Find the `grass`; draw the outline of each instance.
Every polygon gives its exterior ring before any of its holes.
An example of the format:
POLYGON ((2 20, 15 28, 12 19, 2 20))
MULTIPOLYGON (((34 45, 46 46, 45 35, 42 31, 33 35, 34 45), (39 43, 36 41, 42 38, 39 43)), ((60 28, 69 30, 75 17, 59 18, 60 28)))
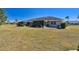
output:
POLYGON ((54 29, 40 28, 35 28, 21 27, 16 27, 16 25, 1 25, 0 28, 0 50, 3 51, 53 51, 51 50, 56 51, 65 51, 73 49, 77 49, 77 47, 79 43, 79 26, 70 26, 65 29, 54 29))

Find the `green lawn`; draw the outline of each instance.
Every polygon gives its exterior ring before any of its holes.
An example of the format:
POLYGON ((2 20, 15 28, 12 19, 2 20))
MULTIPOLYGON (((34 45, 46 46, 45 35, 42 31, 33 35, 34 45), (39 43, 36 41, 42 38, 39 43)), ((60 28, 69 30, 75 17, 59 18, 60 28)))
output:
POLYGON ((65 29, 54 29, 40 28, 35 28, 21 27, 17 27, 14 25, 1 25, 0 28, 0 48, 1 52, 3 50, 18 51, 29 51, 27 50, 34 51, 52 51, 50 50, 57 51, 62 51, 66 50, 77 49, 77 47, 79 44, 79 26, 70 26, 65 29))

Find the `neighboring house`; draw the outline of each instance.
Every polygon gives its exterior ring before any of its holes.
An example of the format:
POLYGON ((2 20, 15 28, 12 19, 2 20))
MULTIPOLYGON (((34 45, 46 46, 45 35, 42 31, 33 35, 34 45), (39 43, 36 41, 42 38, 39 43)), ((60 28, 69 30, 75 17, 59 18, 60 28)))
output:
POLYGON ((58 26, 65 21, 63 19, 51 16, 47 16, 49 17, 44 17, 36 18, 29 20, 26 22, 26 26, 37 27, 50 27, 57 28, 57 26, 58 26))
POLYGON ((68 23, 72 25, 79 25, 79 21, 69 21, 68 23))

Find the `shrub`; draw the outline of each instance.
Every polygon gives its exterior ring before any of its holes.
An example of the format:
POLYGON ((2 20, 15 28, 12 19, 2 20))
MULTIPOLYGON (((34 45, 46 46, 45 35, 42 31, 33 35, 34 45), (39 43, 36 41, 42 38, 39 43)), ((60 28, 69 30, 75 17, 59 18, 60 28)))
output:
POLYGON ((65 29, 67 25, 66 23, 62 23, 56 27, 59 29, 65 29))
POLYGON ((61 23, 61 29, 64 29, 66 27, 66 23, 61 23))
POLYGON ((77 51, 79 51, 79 46, 78 44, 77 51))
POLYGON ((57 27, 59 30, 61 28, 59 24, 57 27))
POLYGON ((0 24, 1 25, 2 25, 1 21, 0 24))
POLYGON ((25 22, 25 24, 23 25, 28 26, 32 26, 32 22, 25 22))
POLYGON ((32 23, 32 27, 43 27, 43 22, 41 21, 35 21, 32 23))
POLYGON ((17 26, 24 26, 24 22, 19 22, 18 21, 17 26))

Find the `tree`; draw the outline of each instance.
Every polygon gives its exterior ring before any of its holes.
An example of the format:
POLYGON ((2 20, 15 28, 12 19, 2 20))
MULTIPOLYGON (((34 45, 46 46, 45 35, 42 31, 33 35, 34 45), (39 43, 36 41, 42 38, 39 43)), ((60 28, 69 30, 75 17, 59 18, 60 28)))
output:
POLYGON ((79 21, 79 14, 77 17, 77 21, 79 21))
POLYGON ((67 21, 68 22, 70 18, 68 17, 70 16, 66 16, 65 18, 67 21))
POLYGON ((15 19, 15 23, 19 22, 18 21, 18 19, 15 19))
POLYGON ((7 15, 6 17, 5 12, 1 7, 0 10, 0 24, 2 24, 6 22, 7 20, 7 15))
POLYGON ((8 20, 5 22, 8 24, 11 22, 8 20))

